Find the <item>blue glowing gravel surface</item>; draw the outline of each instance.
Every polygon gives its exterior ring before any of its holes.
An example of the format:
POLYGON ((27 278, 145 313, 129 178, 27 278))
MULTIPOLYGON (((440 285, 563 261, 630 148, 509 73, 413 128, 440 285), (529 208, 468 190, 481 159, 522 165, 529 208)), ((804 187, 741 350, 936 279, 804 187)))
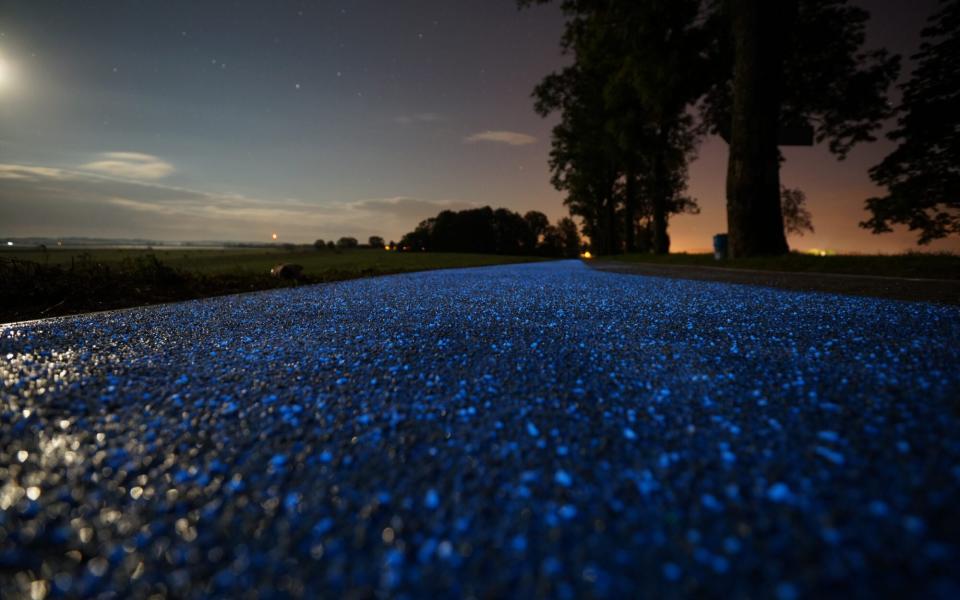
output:
POLYGON ((394 276, 54 320, 4 328, 0 334, 0 376, 3 382, 0 454, 0 585, 8 594, 93 595, 112 590, 123 596, 351 595, 521 597, 716 595, 770 597, 908 595, 960 595, 960 308, 596 272, 574 261, 394 276))

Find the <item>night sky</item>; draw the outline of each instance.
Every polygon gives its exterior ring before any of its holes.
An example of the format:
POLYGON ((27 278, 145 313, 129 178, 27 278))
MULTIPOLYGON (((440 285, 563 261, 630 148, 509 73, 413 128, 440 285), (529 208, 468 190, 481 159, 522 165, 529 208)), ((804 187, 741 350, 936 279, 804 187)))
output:
MULTIPOLYGON (((222 1, 218 0, 5 0, 0 11, 0 236, 140 237, 153 239, 266 241, 277 231, 281 241, 306 242, 349 235, 364 239, 371 234, 395 239, 441 209, 490 204, 520 211, 538 209, 555 219, 566 214, 561 195, 550 187, 547 163, 551 122, 533 113, 530 91, 545 74, 565 64, 558 47, 563 21, 556 6, 518 11, 513 0, 222 1)), ((905 232, 876 236, 858 228, 864 199, 877 193, 865 172, 892 147, 886 141, 859 148, 839 163, 824 148, 788 149, 782 181, 807 193, 817 234, 791 239, 791 247, 891 252, 913 248, 915 235, 905 232)), ((726 145, 718 139, 707 139, 691 169, 690 191, 702 203, 702 215, 678 217, 670 224, 674 251, 706 249, 713 234, 725 229, 724 188, 726 145)), ((862 2, 874 13, 869 40, 906 55, 917 50, 919 29, 937 0, 862 2)), ((960 250, 960 240, 950 240, 927 248, 960 250)))

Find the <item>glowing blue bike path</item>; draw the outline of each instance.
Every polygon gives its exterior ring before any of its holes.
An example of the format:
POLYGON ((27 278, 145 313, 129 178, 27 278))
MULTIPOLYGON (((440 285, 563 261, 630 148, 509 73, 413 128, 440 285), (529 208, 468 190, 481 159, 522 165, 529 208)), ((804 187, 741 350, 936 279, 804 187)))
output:
POLYGON ((778 597, 899 595, 956 596, 960 591, 960 308, 596 272, 577 262, 568 261, 391 276, 40 322, 0 328, 0 587, 17 594, 92 595, 113 589, 121 596, 365 596, 665 597, 686 595, 778 597))

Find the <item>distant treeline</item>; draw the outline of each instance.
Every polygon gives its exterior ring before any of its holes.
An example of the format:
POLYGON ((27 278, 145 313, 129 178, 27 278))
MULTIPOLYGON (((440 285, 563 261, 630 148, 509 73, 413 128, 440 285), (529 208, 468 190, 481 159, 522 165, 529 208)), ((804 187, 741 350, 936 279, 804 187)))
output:
POLYGON ((530 255, 575 257, 581 253, 581 241, 576 223, 568 217, 562 218, 553 226, 542 212, 530 211, 523 215, 503 208, 494 209, 487 207, 457 211, 444 210, 435 217, 424 220, 414 230, 403 237, 399 245, 399 250, 412 251, 456 252, 516 255, 530 255))

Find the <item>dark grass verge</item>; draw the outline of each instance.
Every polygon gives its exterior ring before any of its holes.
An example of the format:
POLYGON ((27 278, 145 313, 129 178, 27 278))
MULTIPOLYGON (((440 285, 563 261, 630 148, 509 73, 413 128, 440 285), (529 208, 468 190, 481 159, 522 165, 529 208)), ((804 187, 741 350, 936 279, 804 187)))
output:
MULTIPOLYGON (((112 262, 99 261, 82 253, 66 263, 43 263, 15 258, 0 257, 0 323, 6 323, 82 313, 150 305, 240 293, 442 268, 478 266, 482 259, 491 262, 489 257, 463 260, 461 264, 451 264, 450 257, 438 257, 436 266, 422 261, 416 266, 357 266, 346 268, 333 266, 323 269, 311 269, 298 281, 276 279, 264 270, 237 269, 208 272, 171 266, 152 254, 128 257, 112 262)), ((520 257, 503 257, 503 262, 517 262, 520 257)))
POLYGON ((589 265, 599 270, 628 274, 772 287, 788 290, 874 297, 898 300, 930 302, 951 305, 960 305, 960 279, 948 279, 912 278, 829 272, 811 272, 738 268, 722 268, 692 264, 671 264, 663 262, 592 260, 589 265))
POLYGON ((711 253, 696 254, 678 253, 668 255, 634 254, 603 257, 604 260, 634 264, 675 265, 806 273, 829 273, 904 278, 960 280, 960 255, 948 253, 908 253, 893 255, 835 255, 821 256, 797 253, 779 256, 732 259, 716 261, 711 253))

